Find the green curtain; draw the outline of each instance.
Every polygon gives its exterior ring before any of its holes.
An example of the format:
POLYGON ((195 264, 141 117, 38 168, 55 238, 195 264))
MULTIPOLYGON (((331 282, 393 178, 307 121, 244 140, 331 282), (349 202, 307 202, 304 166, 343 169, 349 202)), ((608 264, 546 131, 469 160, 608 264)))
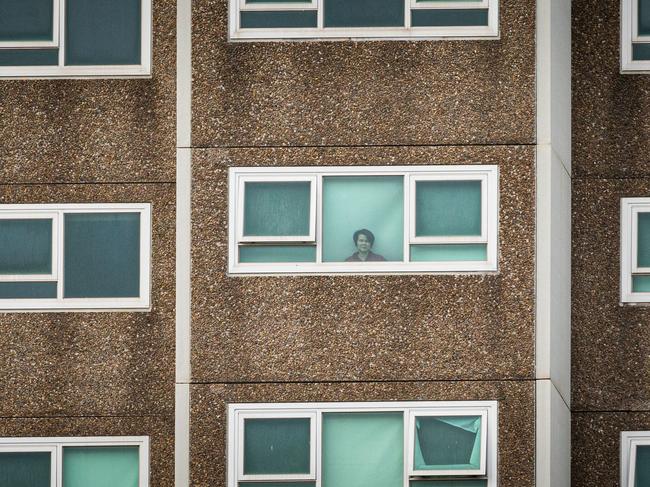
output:
POLYGON ((646 487, 650 486, 650 446, 642 445, 637 446, 635 473, 635 487, 646 487))
POLYGON ((0 219, 0 274, 50 274, 52 270, 52 219, 0 219))
POLYGON ((135 446, 111 446, 107 447, 63 447, 63 487, 138 487, 139 481, 139 448, 135 446))
POLYGON ((476 236, 481 234, 481 181, 416 181, 416 236, 476 236))
POLYGON ((324 413, 322 429, 322 487, 402 487, 404 471, 403 456, 403 413, 324 413))
POLYGON ((414 470, 459 470, 478 469, 480 465, 481 443, 481 416, 476 416, 416 416, 415 424, 414 470))
POLYGON ((244 236, 305 236, 309 234, 310 226, 310 202, 311 186, 310 182, 245 182, 244 219, 244 236))
POLYGON ((483 261, 487 260, 487 244, 434 244, 430 245, 410 245, 411 261, 416 262, 433 262, 456 261, 483 261))
POLYGON ((244 474, 308 474, 310 470, 310 418, 246 418, 244 422, 244 474))
POLYGON ((0 453, 0 487, 51 487, 51 454, 48 452, 8 452, 4 453, 0 453))

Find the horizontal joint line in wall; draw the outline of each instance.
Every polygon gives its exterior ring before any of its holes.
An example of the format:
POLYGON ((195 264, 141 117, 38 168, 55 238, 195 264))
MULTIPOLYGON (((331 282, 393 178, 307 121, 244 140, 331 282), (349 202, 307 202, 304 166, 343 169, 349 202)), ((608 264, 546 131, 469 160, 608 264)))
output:
POLYGON ((575 175, 575 173, 572 177, 573 180, 601 180, 605 181, 610 180, 643 180, 650 179, 650 174, 646 175, 619 176, 611 176, 589 175, 575 175))
POLYGON ((193 381, 188 384, 192 385, 239 385, 272 384, 338 384, 379 383, 419 383, 423 382, 434 383, 465 382, 529 382, 533 383, 537 380, 534 378, 514 378, 492 379, 475 379, 460 378, 456 379, 419 379, 397 380, 396 379, 384 380, 379 379, 375 380, 369 380, 365 379, 361 380, 281 380, 273 381, 269 380, 263 381, 193 381))
POLYGON ((525 143, 514 142, 510 143, 496 143, 492 144, 486 143, 445 144, 383 144, 361 145, 261 145, 217 145, 213 146, 205 145, 194 145, 188 148, 195 149, 284 149, 337 148, 354 148, 361 149, 384 148, 409 148, 413 147, 418 148, 455 147, 519 147, 534 147, 539 144, 533 143, 525 143))
POLYGON ((650 413, 650 409, 633 410, 629 409, 622 409, 600 410, 571 409, 571 414, 594 414, 609 413, 613 414, 620 413, 634 413, 645 414, 650 413))
POLYGON ((174 412, 159 413, 126 415, 49 415, 51 416, 44 415, 22 416, 8 416, 0 415, 0 420, 11 420, 34 419, 50 419, 54 420, 61 419, 81 419, 104 418, 121 418, 125 419, 132 418, 157 418, 169 416, 170 418, 174 416, 174 412))
POLYGON ((157 184, 164 185, 172 185, 176 184, 176 181, 97 181, 61 182, 4 182, 0 181, 0 186, 37 186, 72 185, 119 185, 117 184, 126 185, 153 185, 157 184))

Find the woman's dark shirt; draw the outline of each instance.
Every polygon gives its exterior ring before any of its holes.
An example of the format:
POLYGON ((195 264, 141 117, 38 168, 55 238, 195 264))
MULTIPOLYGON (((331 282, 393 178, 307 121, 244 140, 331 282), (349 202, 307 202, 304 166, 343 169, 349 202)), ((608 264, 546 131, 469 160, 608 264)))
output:
MULTIPOLYGON (((386 261, 386 259, 382 256, 378 254, 376 254, 371 251, 369 251, 367 257, 365 261, 386 261)), ((359 258, 359 252, 356 252, 353 254, 344 261, 348 262, 363 262, 363 260, 359 258)))

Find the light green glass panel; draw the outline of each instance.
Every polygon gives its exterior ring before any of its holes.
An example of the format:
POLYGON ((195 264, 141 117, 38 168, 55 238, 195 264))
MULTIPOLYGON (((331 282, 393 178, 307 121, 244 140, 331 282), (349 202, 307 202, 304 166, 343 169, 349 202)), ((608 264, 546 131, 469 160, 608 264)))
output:
POLYGON ((52 219, 0 219, 0 274, 10 275, 15 274, 23 275, 28 274, 50 274, 52 270, 52 219))
POLYGON ((301 3, 310 4, 309 0, 246 0, 245 4, 267 4, 288 3, 301 3))
POLYGON ((240 487, 315 487, 315 482, 297 482, 239 482, 238 485, 240 487))
POLYGON ((403 178, 399 176, 379 176, 341 177, 323 177, 323 262, 343 262, 357 251, 353 238, 354 232, 360 229, 369 229, 374 235, 375 241, 371 251, 390 261, 403 261, 404 212, 403 178))
POLYGON ((239 262, 244 263, 268 263, 315 262, 316 258, 316 247, 312 245, 243 245, 239 247, 239 262))
POLYGON ((481 181, 416 181, 416 236, 477 236, 481 234, 481 181))
POLYGON ((0 454, 0 487, 51 487, 51 454, 48 452, 6 452, 0 454))
POLYGON ((401 487, 403 483, 404 468, 403 459, 403 444, 404 424, 403 413, 323 413, 322 438, 322 487, 401 487))
POLYGON ((650 292, 650 275, 636 275, 632 277, 632 292, 650 292))
POLYGON ((310 182, 246 182, 245 187, 244 218, 244 236, 307 236, 310 232, 310 202, 311 186, 310 182))
POLYGON ((246 418, 244 422, 244 474, 310 474, 310 418, 246 418))
POLYGON ((650 0, 638 0, 638 31, 640 35, 650 35, 650 0))
POLYGON ((487 479, 457 480, 452 480, 442 479, 440 480, 436 480, 410 481, 410 487, 487 487, 487 479))
POLYGON ((139 481, 139 448, 135 446, 111 446, 107 447, 63 447, 63 487, 138 487, 139 481))
POLYGON ((650 486, 650 446, 646 445, 638 445, 636 453, 635 480, 635 487, 646 487, 650 486))
POLYGON ((487 244, 433 244, 431 245, 410 245, 411 257, 411 261, 416 262, 433 262, 456 261, 487 261, 487 244))
POLYGON ((414 454, 413 465, 415 470, 474 470, 480 468, 481 438, 481 416, 416 416, 415 423, 414 454))
POLYGON ((637 243, 637 265, 640 267, 650 267, 650 213, 639 213, 638 216, 637 243))

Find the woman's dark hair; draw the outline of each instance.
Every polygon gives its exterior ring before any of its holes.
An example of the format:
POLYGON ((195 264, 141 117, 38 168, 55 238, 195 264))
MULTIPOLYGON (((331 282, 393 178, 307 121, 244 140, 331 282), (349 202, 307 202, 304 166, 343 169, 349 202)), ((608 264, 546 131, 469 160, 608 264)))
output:
POLYGON ((371 246, 374 245, 375 237, 373 233, 369 230, 365 229, 362 229, 355 231, 353 235, 353 241, 356 246, 358 238, 361 235, 365 235, 369 241, 371 246))

